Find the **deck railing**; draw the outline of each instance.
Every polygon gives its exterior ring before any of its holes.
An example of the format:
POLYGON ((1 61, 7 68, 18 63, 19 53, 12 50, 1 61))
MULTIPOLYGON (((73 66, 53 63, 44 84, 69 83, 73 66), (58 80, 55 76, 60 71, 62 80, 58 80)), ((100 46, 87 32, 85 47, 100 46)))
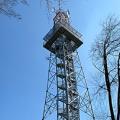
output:
POLYGON ((44 38, 44 43, 42 44, 46 44, 47 41, 48 43, 48 41, 52 36, 61 26, 65 28, 69 31, 76 35, 77 37, 81 38, 82 36, 82 34, 80 33, 72 27, 69 23, 62 21, 63 22, 59 21, 55 24, 54 24, 53 28, 50 30, 44 38))

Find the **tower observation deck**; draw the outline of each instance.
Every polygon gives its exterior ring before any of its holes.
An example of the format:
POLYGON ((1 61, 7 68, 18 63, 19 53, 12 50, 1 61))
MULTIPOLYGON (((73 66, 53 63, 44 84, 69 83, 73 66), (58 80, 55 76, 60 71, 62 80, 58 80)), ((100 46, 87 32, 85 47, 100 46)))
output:
POLYGON ((53 27, 47 34, 44 38, 44 47, 50 51, 54 53, 55 53, 55 47, 56 41, 60 41, 56 39, 58 39, 62 37, 63 35, 67 41, 68 39, 67 43, 68 41, 70 45, 71 43, 71 47, 72 51, 75 51, 82 43, 81 37, 82 35, 71 26, 69 22, 69 18, 67 14, 67 12, 59 11, 58 11, 54 19, 54 25, 53 27))
POLYGON ((93 110, 91 113, 92 108, 90 103, 91 103, 86 81, 83 81, 84 77, 83 70, 82 72, 82 67, 80 66, 80 70, 78 73, 76 70, 76 66, 79 67, 75 64, 79 64, 79 60, 78 55, 76 51, 78 47, 79 47, 83 44, 81 36, 83 36, 71 26, 69 20, 69 16, 67 12, 60 10, 59 10, 53 20, 54 24, 52 28, 47 34, 44 38, 44 42, 43 44, 44 48, 45 48, 50 51, 49 66, 48 77, 48 81, 44 109, 43 116, 42 120, 46 119, 48 114, 52 114, 55 109, 57 112, 56 118, 54 117, 48 120, 80 120, 80 106, 82 110, 82 111, 90 113, 90 115, 94 120, 94 117, 92 117, 93 113, 93 110), (81 81, 85 83, 80 84, 85 86, 81 89, 83 90, 84 87, 86 91, 84 95, 84 97, 80 96, 77 87, 78 81, 81 81), (85 96, 86 98, 85 100, 84 98, 85 96))

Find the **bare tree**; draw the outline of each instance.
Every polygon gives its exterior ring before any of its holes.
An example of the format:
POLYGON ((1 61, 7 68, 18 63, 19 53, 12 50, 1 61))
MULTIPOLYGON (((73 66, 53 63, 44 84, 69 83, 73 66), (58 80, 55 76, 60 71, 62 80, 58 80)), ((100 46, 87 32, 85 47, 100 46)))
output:
MULTIPOLYGON (((16 18, 21 19, 21 18, 20 14, 16 12, 15 7, 19 4, 21 4, 28 5, 28 1, 27 3, 28 0, 0 0, 0 14, 3 14, 7 16, 11 17, 11 16, 16 18)), ((56 10, 61 9, 62 3, 63 5, 64 0, 40 0, 40 2, 44 4, 45 6, 46 4, 46 7, 50 16, 51 12, 53 12, 53 10, 56 11, 54 10, 58 9, 56 10)))
POLYGON ((21 3, 25 5, 29 4, 27 2, 27 0, 0 0, 0 13, 6 15, 10 17, 13 16, 11 17, 15 17, 20 19, 20 14, 17 13, 14 8, 15 6, 21 3))
POLYGON ((119 120, 120 118, 120 54, 119 52, 118 61, 118 94, 117 107, 117 120, 119 120))
MULTIPOLYGON (((113 90, 117 90, 118 87, 118 101, 120 100, 118 82, 119 77, 119 72, 117 72, 117 60, 118 54, 120 50, 120 21, 116 18, 113 16, 109 16, 103 24, 101 33, 96 40, 95 44, 92 47, 91 53, 93 65, 97 68, 98 71, 102 73, 103 76, 101 80, 102 82, 99 83, 99 88, 97 89, 97 93, 98 93, 102 90, 103 90, 107 93, 106 95, 108 96, 109 114, 111 115, 107 115, 112 119, 110 120, 115 120, 117 117, 118 115, 118 119, 116 120, 119 120, 119 105, 118 106, 118 114, 116 114, 117 95, 115 91, 113 90)), ((117 103, 119 104, 119 102, 117 103)))

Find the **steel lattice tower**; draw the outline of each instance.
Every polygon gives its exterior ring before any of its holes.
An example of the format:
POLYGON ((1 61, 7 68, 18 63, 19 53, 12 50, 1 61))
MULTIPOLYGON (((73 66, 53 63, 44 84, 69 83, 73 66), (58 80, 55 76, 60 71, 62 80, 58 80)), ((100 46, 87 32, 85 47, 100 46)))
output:
POLYGON ((76 31, 70 24, 68 14, 67 12, 60 10, 59 10, 53 20, 54 20, 54 25, 53 27, 47 34, 44 38, 44 44, 43 46, 50 51, 49 63, 48 78, 47 88, 45 102, 43 116, 42 120, 46 120, 48 115, 52 114, 55 110, 57 111, 57 115, 53 115, 58 117, 54 117, 50 119, 48 116, 48 120, 80 120, 81 116, 85 114, 89 114, 87 115, 91 117, 89 119, 95 120, 92 107, 89 93, 86 81, 77 51, 76 51, 78 47, 82 45, 81 34, 76 31), (79 84, 79 88, 78 90, 78 86, 79 84))

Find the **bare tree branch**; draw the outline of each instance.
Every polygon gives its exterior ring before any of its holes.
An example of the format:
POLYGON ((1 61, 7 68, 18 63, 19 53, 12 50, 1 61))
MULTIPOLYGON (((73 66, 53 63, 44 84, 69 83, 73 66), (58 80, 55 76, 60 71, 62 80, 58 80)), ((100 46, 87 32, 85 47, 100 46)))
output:
POLYGON ((21 15, 17 13, 14 8, 15 6, 21 3, 21 4, 28 5, 27 0, 0 0, 0 13, 5 15, 11 17, 11 16, 19 19, 22 18, 19 16, 21 15))
MULTIPOLYGON (((115 115, 114 104, 116 103, 117 99, 118 98, 113 97, 113 88, 117 87, 118 84, 117 79, 118 81, 118 77, 117 77, 119 73, 117 71, 117 56, 116 56, 120 50, 120 21, 116 18, 113 16, 109 16, 103 24, 102 26, 103 28, 99 37, 97 38, 95 43, 94 46, 92 46, 91 54, 92 60, 94 67, 104 75, 103 81, 102 84, 98 84, 98 89, 96 89, 96 94, 99 94, 101 90, 107 91, 108 100, 109 106, 110 115, 107 116, 110 116, 111 120, 116 120, 114 119, 118 117, 116 116, 115 115), (115 99, 116 101, 112 100, 115 99)), ((119 94, 119 89, 118 92, 119 94)))

